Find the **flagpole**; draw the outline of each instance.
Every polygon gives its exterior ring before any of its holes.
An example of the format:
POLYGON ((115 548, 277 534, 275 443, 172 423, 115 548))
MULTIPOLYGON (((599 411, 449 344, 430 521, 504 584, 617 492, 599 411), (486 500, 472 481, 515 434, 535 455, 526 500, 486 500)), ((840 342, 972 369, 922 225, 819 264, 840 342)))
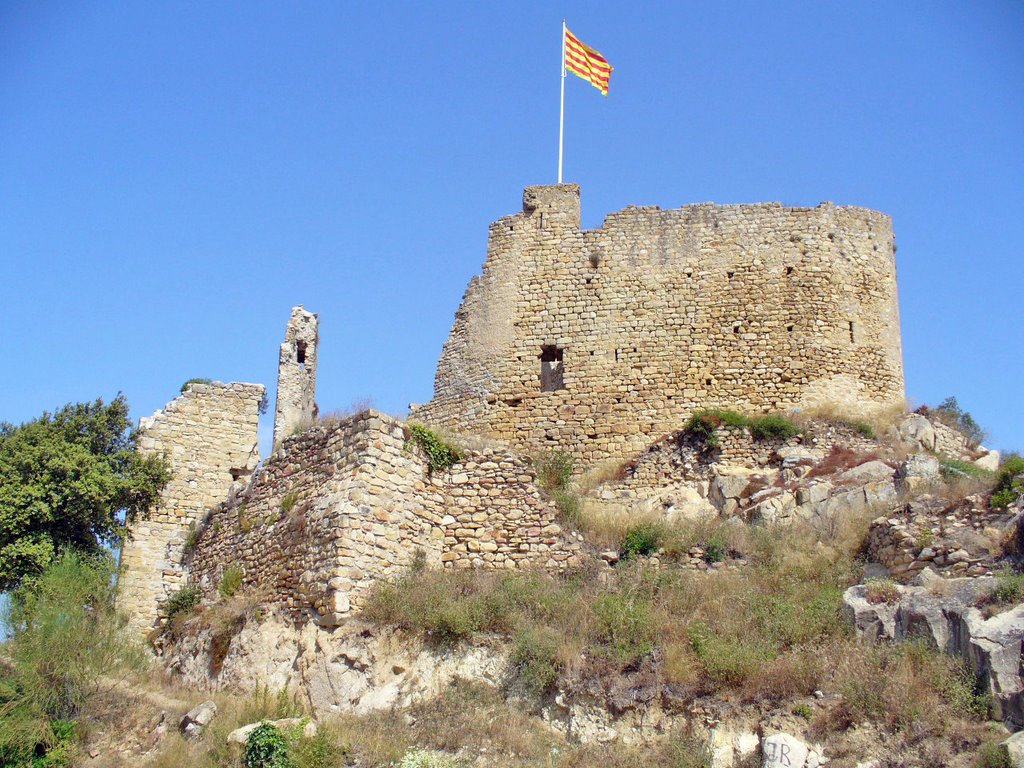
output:
POLYGON ((561 98, 560 115, 559 138, 558 167, 558 182, 560 185, 563 181, 563 157, 564 135, 565 90, 565 81, 566 77, 565 66, 565 54, 566 24, 563 18, 562 29, 561 54, 561 98))

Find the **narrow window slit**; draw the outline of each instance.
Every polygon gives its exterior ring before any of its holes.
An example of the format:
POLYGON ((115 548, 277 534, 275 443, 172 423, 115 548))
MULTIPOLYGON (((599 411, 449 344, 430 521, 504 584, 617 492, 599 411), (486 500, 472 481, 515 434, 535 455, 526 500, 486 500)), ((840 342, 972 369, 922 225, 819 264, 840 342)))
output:
POLYGON ((547 345, 542 347, 540 358, 541 362, 541 391, 548 392, 564 389, 564 372, 563 349, 553 345, 547 345))

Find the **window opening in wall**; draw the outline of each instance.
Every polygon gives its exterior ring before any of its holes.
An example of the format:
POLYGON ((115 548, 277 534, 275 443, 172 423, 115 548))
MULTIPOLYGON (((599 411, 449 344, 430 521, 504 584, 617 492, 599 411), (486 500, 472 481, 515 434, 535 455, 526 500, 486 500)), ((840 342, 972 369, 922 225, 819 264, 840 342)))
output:
POLYGON ((544 228, 544 217, 545 215, 542 211, 539 215, 539 229, 543 230, 544 228))
POLYGON ((734 324, 733 329, 733 333, 735 334, 739 334, 740 330, 740 325, 738 324, 734 324))
POLYGON ((786 269, 786 275, 790 275, 793 273, 793 269, 795 269, 791 266, 787 266, 786 269))
POLYGON ((794 324, 790 324, 786 326, 786 328, 787 332, 792 333, 793 333, 794 329, 794 324))
POLYGON ((304 370, 306 359, 307 343, 304 341, 298 341, 296 345, 296 361, 304 370))
POLYGON ((728 279, 732 280, 735 274, 733 271, 728 271, 727 274, 728 279))
POLYGON ((615 358, 616 362, 620 362, 620 352, 621 350, 617 348, 615 351, 615 358))
POLYGON ((849 324, 849 337, 851 343, 855 342, 854 321, 850 320, 848 326, 849 324))
POLYGON ((564 389, 564 372, 563 349, 553 345, 542 346, 541 357, 541 391, 547 392, 564 389))

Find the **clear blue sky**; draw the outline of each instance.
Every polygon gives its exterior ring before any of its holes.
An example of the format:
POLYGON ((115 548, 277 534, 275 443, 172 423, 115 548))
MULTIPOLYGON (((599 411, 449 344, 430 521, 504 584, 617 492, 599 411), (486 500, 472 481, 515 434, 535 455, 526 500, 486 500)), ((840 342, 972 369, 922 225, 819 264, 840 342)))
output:
POLYGON ((474 3, 54 2, 0 2, 0 286, 5 301, 0 336, 0 419, 19 422, 67 402, 126 392, 137 418, 163 406, 189 376, 264 382, 273 392, 278 346, 291 305, 301 303, 321 316, 320 408, 339 409, 367 396, 391 413, 431 397, 434 366, 467 282, 484 260, 488 222, 519 209, 523 185, 554 182, 557 144, 559 30, 561 19, 616 66, 608 98, 574 77, 567 86, 566 178, 582 184, 584 226, 598 226, 606 213, 633 203, 673 207, 699 201, 855 204, 880 209, 895 218, 908 395, 917 403, 935 403, 951 393, 990 430, 995 447, 1024 449, 1022 306, 1024 221, 1024 4, 1019 2, 767 3, 474 3))

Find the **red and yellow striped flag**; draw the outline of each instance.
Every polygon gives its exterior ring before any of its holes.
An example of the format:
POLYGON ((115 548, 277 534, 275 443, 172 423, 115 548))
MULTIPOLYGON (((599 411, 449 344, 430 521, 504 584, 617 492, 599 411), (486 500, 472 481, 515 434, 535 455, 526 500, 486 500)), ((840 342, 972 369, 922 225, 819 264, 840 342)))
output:
POLYGON ((603 95, 608 95, 610 75, 613 69, 606 59, 597 51, 584 44, 565 27, 565 69, 586 80, 600 90, 603 95))

